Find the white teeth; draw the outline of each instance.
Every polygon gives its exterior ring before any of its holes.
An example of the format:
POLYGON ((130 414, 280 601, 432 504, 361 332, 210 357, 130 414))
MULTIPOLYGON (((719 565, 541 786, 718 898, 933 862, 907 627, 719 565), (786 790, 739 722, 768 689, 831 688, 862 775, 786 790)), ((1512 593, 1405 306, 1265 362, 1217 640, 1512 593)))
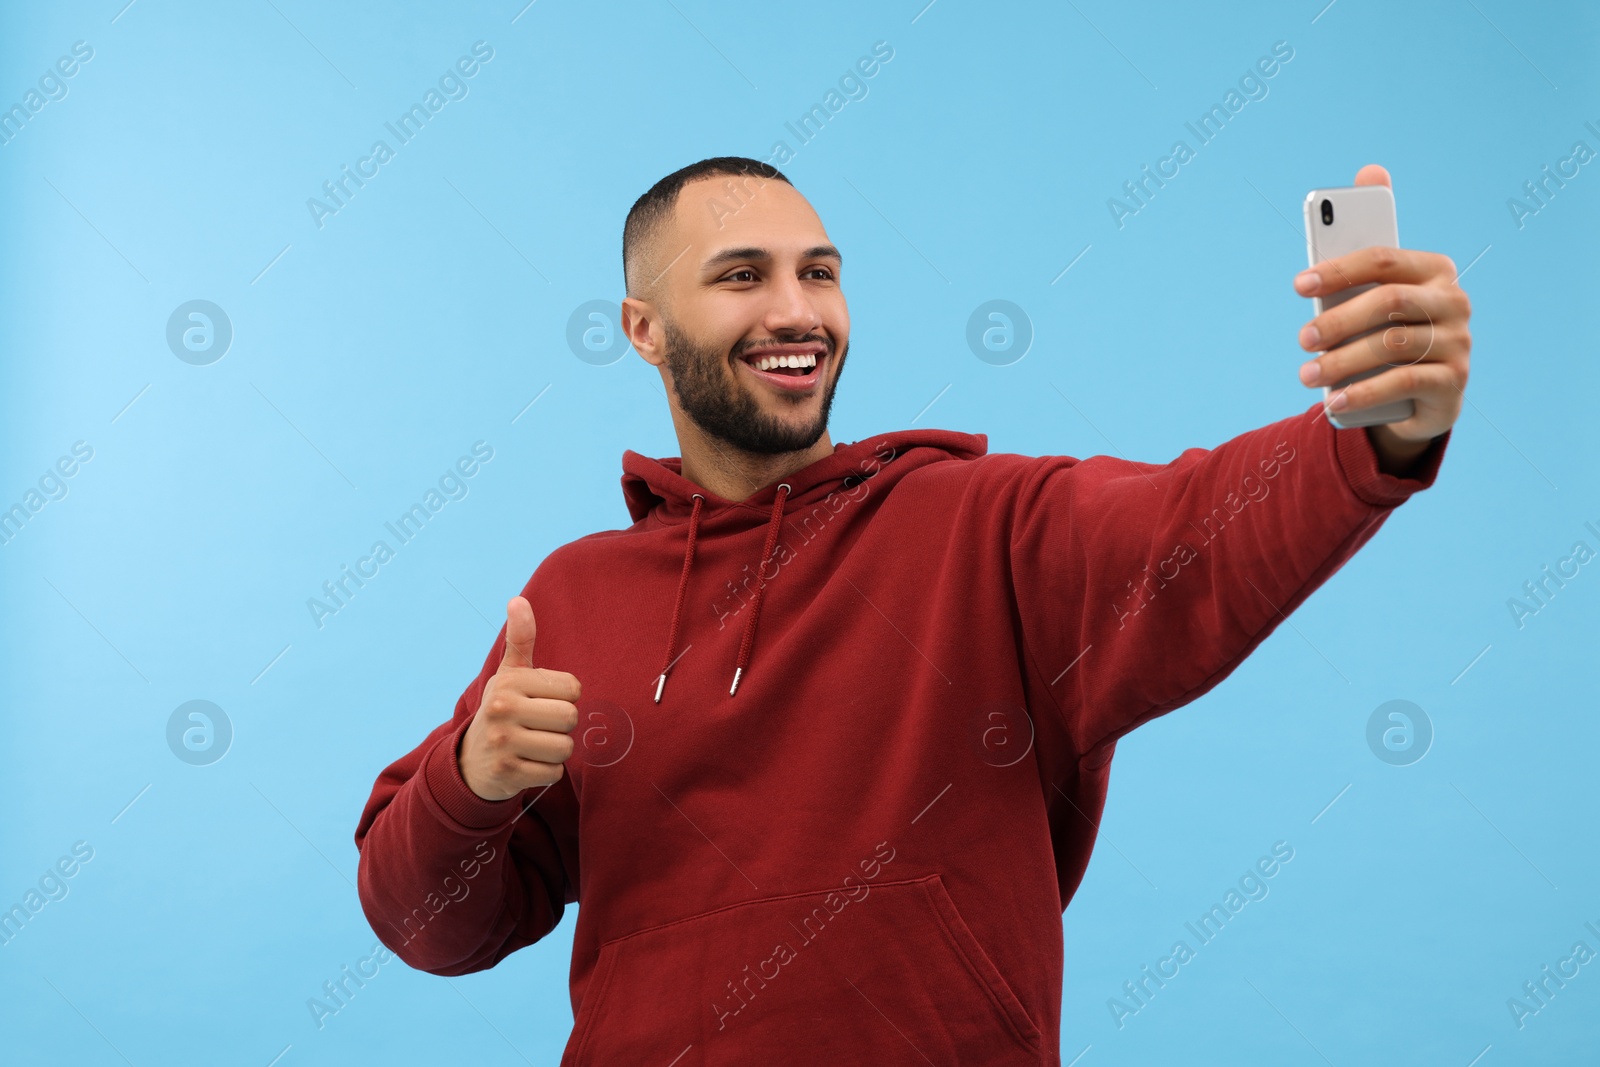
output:
POLYGON ((788 356, 771 356, 758 360, 750 361, 750 365, 757 370, 770 371, 780 366, 795 368, 811 368, 816 366, 818 360, 814 354, 788 356))

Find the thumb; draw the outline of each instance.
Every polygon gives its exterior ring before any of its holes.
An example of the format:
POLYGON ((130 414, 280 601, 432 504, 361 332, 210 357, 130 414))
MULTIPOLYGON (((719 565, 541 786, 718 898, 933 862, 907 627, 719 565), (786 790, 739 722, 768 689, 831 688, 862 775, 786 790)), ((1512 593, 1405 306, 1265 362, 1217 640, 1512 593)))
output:
POLYGON ((530 603, 520 595, 508 601, 504 652, 500 668, 515 667, 531 667, 536 630, 534 615, 530 603))
POLYGON ((1374 164, 1367 164, 1360 169, 1356 176, 1353 184, 1358 186, 1367 185, 1382 185, 1392 187, 1392 182, 1388 171, 1380 165, 1374 164))

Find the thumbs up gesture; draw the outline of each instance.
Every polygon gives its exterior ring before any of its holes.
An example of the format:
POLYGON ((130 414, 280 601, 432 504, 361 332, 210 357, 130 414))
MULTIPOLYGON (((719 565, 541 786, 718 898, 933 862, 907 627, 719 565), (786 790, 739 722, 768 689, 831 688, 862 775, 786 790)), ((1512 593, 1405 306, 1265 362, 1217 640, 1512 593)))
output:
POLYGON ((496 673, 487 681, 479 707, 464 736, 457 758, 463 779, 474 794, 488 801, 507 800, 527 788, 552 784, 562 777, 564 763, 575 751, 571 733, 579 719, 574 702, 581 697, 581 685, 572 674, 532 666, 536 628, 532 607, 522 595, 508 601, 504 654, 496 673))

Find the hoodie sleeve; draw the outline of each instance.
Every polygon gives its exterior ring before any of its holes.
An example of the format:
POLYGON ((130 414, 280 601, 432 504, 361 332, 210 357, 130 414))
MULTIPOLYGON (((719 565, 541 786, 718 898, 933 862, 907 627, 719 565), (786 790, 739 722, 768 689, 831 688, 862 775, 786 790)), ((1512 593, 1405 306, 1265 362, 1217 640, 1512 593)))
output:
POLYGON ((1242 434, 1212 449, 1190 448, 1165 465, 1098 456, 1082 460, 1052 455, 1031 460, 1017 495, 1010 533, 1011 571, 1024 643, 1036 676, 1059 708, 1080 758, 1093 767, 1110 758, 1116 740, 1139 725, 1201 696, 1219 683, 1301 603, 1369 540, 1394 508, 1434 482, 1450 433, 1434 440, 1405 479, 1382 473, 1365 429, 1334 429, 1318 402, 1301 414, 1242 434))
POLYGON ((419 746, 381 772, 354 834, 360 855, 357 880, 361 906, 379 939, 411 967, 449 977, 490 968, 515 950, 538 941, 556 927, 567 903, 576 902, 576 802, 568 774, 544 789, 531 789, 504 801, 486 801, 473 793, 461 777, 456 753, 488 682, 504 656, 504 625, 479 674, 458 700, 452 719, 433 730, 419 746))

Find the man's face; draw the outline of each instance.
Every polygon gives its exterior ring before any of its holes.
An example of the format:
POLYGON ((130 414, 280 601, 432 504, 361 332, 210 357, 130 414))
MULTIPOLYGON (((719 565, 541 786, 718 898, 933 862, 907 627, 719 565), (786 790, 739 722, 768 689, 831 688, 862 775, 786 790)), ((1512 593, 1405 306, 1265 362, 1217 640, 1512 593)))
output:
POLYGON ((639 349, 652 363, 665 363, 677 407, 704 432, 746 452, 767 454, 801 451, 815 444, 825 431, 833 396, 848 348, 849 318, 839 279, 840 259, 810 204, 787 183, 747 177, 718 176, 689 183, 681 190, 671 222, 664 228, 655 261, 663 272, 656 283, 654 353, 639 349), (773 356, 801 366, 757 369, 773 356))

